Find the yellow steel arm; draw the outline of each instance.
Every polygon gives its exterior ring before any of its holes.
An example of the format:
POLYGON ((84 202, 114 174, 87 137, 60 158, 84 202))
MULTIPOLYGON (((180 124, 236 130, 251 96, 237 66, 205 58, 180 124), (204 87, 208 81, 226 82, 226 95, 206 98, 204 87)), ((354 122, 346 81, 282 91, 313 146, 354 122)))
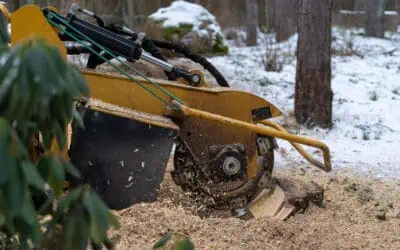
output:
MULTIPOLYGON (((323 163, 314 158, 309 154, 306 151, 300 144, 295 142, 290 140, 288 140, 295 149, 311 164, 323 170, 326 168, 323 163)), ((298 136, 300 140, 308 141, 310 145, 311 144, 314 144, 311 146, 318 148, 324 152, 325 166, 328 161, 329 170, 331 168, 329 148, 324 144, 321 142, 307 138, 299 136, 298 136)), ((281 132, 289 134, 282 126, 269 120, 264 120, 259 122, 262 124, 271 127, 281 132)), ((305 144, 306 143, 301 143, 301 144, 305 144)))
MULTIPOLYGON (((241 128, 246 128, 256 133, 264 135, 278 138, 286 140, 294 144, 295 148, 308 160, 313 164, 322 170, 326 172, 330 172, 332 168, 331 167, 330 152, 328 147, 324 144, 316 140, 300 136, 295 135, 288 133, 283 129, 274 129, 266 127, 262 127, 254 124, 230 118, 199 110, 190 108, 175 101, 173 101, 173 105, 175 105, 185 116, 189 116, 196 117, 203 119, 216 121, 220 123, 241 128), (323 151, 324 159, 324 164, 320 163, 309 156, 300 145, 296 144, 298 143, 303 144, 309 146, 317 148, 323 151)), ((272 123, 267 122, 267 126, 273 126, 272 123)))

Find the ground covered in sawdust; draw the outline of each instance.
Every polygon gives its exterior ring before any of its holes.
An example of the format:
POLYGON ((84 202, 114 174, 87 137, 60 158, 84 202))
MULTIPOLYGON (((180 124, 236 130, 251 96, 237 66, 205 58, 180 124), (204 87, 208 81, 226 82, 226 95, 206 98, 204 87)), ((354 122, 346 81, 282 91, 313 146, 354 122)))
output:
POLYGON ((312 206, 283 222, 274 221, 268 218, 256 219, 246 221, 234 218, 224 218, 212 216, 200 217, 197 209, 188 196, 180 192, 167 174, 163 185, 159 202, 152 204, 140 204, 116 213, 121 223, 121 230, 112 232, 113 238, 117 244, 118 249, 150 249, 156 240, 169 231, 190 235, 197 249, 400 249, 400 181, 376 180, 354 173, 337 170, 329 174, 318 172, 312 169, 293 167, 275 170, 275 176, 279 179, 284 179, 297 182, 308 182, 313 181, 325 188, 325 194, 323 207, 312 206))

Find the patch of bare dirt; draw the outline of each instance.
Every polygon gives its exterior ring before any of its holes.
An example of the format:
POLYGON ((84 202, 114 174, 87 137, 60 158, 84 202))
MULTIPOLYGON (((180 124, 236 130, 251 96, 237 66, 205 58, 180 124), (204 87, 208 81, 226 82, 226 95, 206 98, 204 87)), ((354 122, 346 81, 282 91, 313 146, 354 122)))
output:
POLYGON ((159 201, 152 204, 138 204, 122 211, 116 212, 121 224, 121 230, 112 232, 112 237, 116 242, 119 249, 151 249, 152 245, 167 232, 171 232, 185 234, 190 236, 195 245, 196 249, 400 249, 400 181, 381 181, 361 176, 344 174, 337 170, 330 174, 292 167, 294 169, 276 170, 275 175, 278 180, 296 183, 307 183, 313 181, 325 189, 323 207, 312 205, 304 211, 283 222, 273 220, 268 218, 245 220, 233 218, 224 218, 212 214, 206 217, 201 217, 199 207, 185 194, 180 191, 173 183, 168 172, 163 184, 159 201))

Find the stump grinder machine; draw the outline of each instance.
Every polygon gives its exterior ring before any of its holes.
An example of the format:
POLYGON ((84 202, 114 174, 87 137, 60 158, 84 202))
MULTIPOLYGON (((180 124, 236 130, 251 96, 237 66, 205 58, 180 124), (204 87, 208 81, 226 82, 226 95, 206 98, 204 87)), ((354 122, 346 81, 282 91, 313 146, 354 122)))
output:
POLYGON ((283 114, 271 103, 253 94, 229 88, 229 84, 216 68, 204 57, 193 52, 182 44, 152 39, 125 26, 114 24, 106 24, 97 14, 73 4, 68 13, 64 16, 55 8, 26 5, 11 14, 4 5, 0 5, 2 14, 7 17, 11 26, 11 46, 33 37, 45 39, 50 45, 57 47, 63 56, 88 54, 87 66, 81 70, 89 86, 90 98, 77 97, 80 113, 85 125, 84 129, 72 124, 71 140, 67 152, 63 152, 82 173, 83 180, 70 180, 71 185, 82 181, 91 185, 112 209, 123 209, 137 203, 156 201, 169 159, 173 156, 172 180, 182 189, 203 198, 204 204, 210 208, 231 211, 234 216, 272 217, 283 220, 293 212, 293 207, 285 197, 285 192, 273 181, 274 151, 277 147, 276 139, 287 140, 311 164, 327 172, 331 170, 329 147, 319 141, 289 133, 281 126, 270 120, 283 114), (204 80, 204 70, 187 70, 171 64, 160 51, 170 50, 199 64, 215 78, 219 86, 214 86, 204 80), (160 67, 165 73, 168 80, 152 79, 135 69, 135 62, 142 60, 160 67), (320 149, 323 153, 323 162, 316 160, 305 151, 302 145, 320 149), (106 63, 118 73, 103 73, 95 68, 106 63))

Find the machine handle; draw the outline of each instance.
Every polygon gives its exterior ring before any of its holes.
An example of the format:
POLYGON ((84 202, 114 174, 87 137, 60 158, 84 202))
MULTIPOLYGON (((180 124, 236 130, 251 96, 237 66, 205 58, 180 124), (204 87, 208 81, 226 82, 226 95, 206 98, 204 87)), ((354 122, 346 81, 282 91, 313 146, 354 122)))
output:
MULTIPOLYGON (((291 143, 295 143, 295 148, 312 164, 322 170, 326 172, 330 172, 332 170, 330 152, 328 147, 323 143, 319 141, 312 139, 304 137, 291 134, 287 132, 282 128, 283 130, 266 127, 262 127, 251 123, 246 122, 203 111, 191 108, 179 103, 174 100, 171 104, 175 107, 180 111, 186 116, 199 117, 197 118, 215 121, 224 124, 236 126, 242 128, 248 129, 258 134, 277 138, 289 141, 291 143), (317 148, 323 151, 324 159, 324 164, 319 162, 306 153, 304 149, 298 144, 301 144, 317 148)), ((266 126, 270 126, 274 123, 269 124, 266 126)))
MULTIPOLYGON (((331 168, 330 155, 329 150, 327 150, 326 151, 327 147, 325 144, 319 142, 315 144, 315 148, 316 147, 323 151, 324 160, 325 164, 314 158, 308 153, 306 151, 303 146, 298 143, 290 141, 289 141, 293 147, 297 150, 299 154, 305 158, 309 163, 325 171, 326 167, 331 168)), ((268 120, 263 120, 259 122, 266 126, 268 126, 285 133, 288 133, 283 127, 278 124, 272 122, 268 120)), ((303 138, 306 139, 308 138, 303 138)))

